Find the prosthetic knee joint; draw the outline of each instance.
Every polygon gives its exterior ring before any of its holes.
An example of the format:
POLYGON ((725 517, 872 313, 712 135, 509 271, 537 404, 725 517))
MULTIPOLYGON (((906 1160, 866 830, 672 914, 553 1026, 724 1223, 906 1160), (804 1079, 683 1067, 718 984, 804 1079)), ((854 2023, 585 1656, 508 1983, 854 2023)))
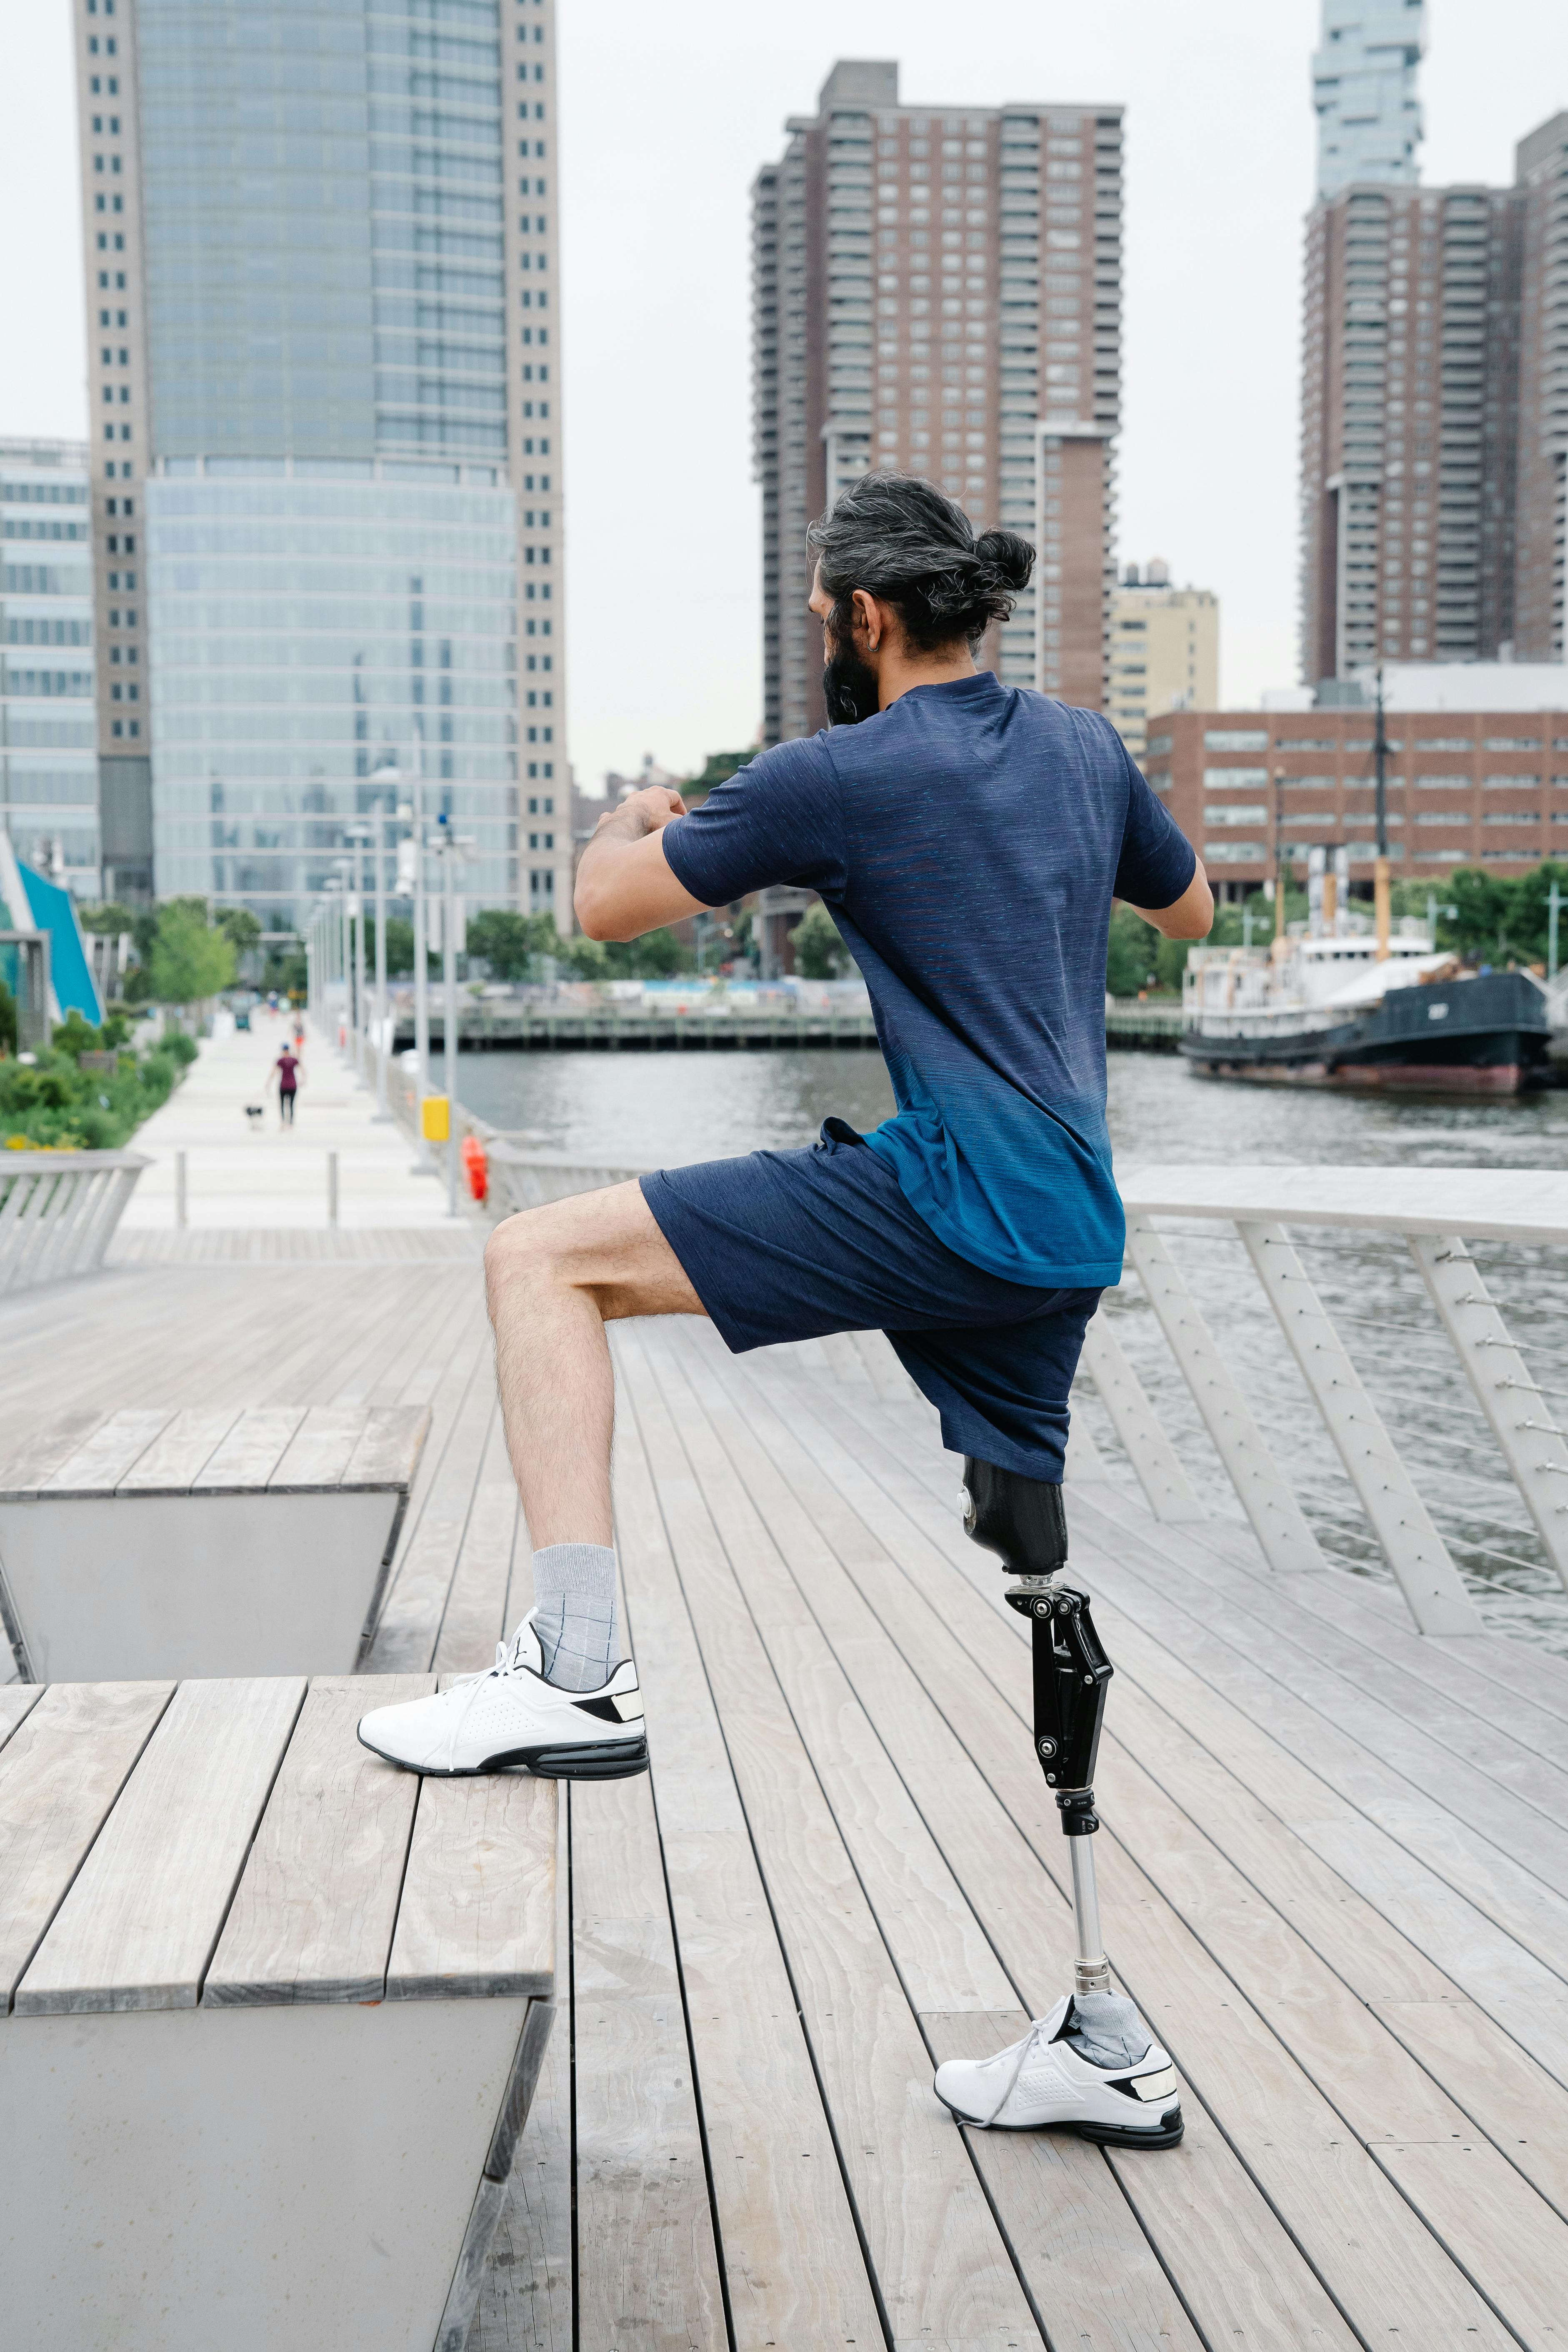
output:
POLYGON ((996 1554, 1018 1580, 1008 1588, 1005 1600, 1030 1621, 1033 1655, 1034 1733, 1037 1756, 1056 1799, 1070 1849, 1077 1946, 1074 1990, 1078 1996, 1110 1992, 1110 1976, 1102 1943, 1091 1835, 1100 1826, 1094 1808, 1093 1777, 1111 1668, 1095 1635, 1087 1592, 1053 1580, 1068 1557, 1062 1489, 966 1456, 964 1466, 964 1529, 974 1541, 996 1554))

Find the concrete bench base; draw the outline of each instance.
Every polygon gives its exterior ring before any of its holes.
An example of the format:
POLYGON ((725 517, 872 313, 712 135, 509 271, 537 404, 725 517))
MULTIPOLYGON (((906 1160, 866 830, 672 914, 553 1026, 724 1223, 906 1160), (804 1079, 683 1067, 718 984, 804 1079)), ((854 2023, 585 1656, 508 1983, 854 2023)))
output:
POLYGON ((14 2018, 0 2023, 0 2182, 7 2352, 226 2352, 461 2351, 500 2205, 494 2176, 504 2181, 553 2013, 547 2003, 524 1997, 14 2018))
POLYGON ((0 1564, 19 1673, 26 1679, 85 1681, 353 1671, 378 1610, 404 1497, 395 1492, 341 1490, 334 1492, 164 1496, 60 1496, 0 1503, 0 1564))

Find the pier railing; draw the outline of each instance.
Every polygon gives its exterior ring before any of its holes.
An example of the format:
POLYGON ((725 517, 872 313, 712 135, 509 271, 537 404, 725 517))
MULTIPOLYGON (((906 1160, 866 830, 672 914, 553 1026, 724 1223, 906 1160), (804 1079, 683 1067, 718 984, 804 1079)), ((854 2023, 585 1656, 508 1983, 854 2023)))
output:
POLYGON ((126 1151, 5 1152, 0 1155, 0 1294, 90 1271, 101 1265, 105 1251, 142 1170, 152 1163, 142 1155, 126 1151))
POLYGON ((1155 1166, 1122 1177, 1128 1220, 1127 1271, 1089 1328, 1083 1368, 1099 1408, 1075 1417, 1071 1475, 1130 1469, 1155 1517, 1172 1521, 1239 1509, 1270 1565, 1282 1572, 1336 1565, 1394 1579, 1420 1630, 1444 1635, 1567 1621, 1560 1586, 1568 1586, 1568 1177, 1547 1171, 1155 1166))

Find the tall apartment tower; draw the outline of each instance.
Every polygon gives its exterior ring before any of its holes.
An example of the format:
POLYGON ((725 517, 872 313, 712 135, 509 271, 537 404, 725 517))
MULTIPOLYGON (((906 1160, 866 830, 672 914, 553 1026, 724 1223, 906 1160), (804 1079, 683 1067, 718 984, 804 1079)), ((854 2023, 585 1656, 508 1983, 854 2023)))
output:
POLYGON ((1318 194, 1329 198, 1353 184, 1413 184, 1417 177, 1416 152, 1423 133, 1415 73, 1426 45, 1424 0, 1323 0, 1321 45, 1312 60, 1313 101, 1319 119, 1318 194))
POLYGON ((1316 205, 1308 221, 1301 440, 1301 674, 1309 682, 1342 675, 1381 658, 1491 659, 1514 640, 1515 443, 1518 430, 1519 299, 1523 206, 1518 193, 1471 186, 1429 189, 1354 184, 1316 205))
POLYGON ((23 862, 66 883, 78 898, 95 898, 115 877, 104 876, 98 816, 89 453, 85 443, 6 438, 0 441, 0 818, 23 862))
POLYGON ((344 877, 354 824, 424 779, 424 803, 475 841, 464 893, 569 917, 572 859, 563 669, 558 143, 552 0, 75 0, 89 311, 100 773, 105 835, 135 851, 148 887, 249 907, 274 935, 302 929, 321 891, 344 877))
POLYGON ((819 633, 807 613, 806 523, 868 469, 900 469, 929 476, 963 504, 977 528, 1006 526, 1034 540, 1040 554, 1034 584, 984 651, 1004 677, 1098 709, 1106 699, 1114 509, 1114 446, 1121 418, 1121 109, 1029 103, 986 110, 901 107, 894 62, 840 61, 823 86, 816 116, 791 120, 784 158, 762 169, 753 185, 755 468, 763 491, 764 741, 798 738, 824 725, 819 633))
POLYGON ((1516 180, 1522 207, 1519 338, 1516 556, 1513 630, 1516 657, 1529 661, 1568 660, 1564 612, 1565 559, 1568 555, 1568 112, 1559 112, 1521 142, 1516 153, 1516 180))

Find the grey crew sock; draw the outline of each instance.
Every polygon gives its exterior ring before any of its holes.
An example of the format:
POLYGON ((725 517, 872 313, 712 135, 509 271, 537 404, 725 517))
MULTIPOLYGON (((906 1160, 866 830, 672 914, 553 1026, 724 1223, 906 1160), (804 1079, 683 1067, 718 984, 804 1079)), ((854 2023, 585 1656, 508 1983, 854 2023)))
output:
POLYGON ((1131 2000, 1108 1993, 1074 1995, 1070 2017, 1062 2038, 1087 2062, 1109 2070, 1131 2064, 1143 2056, 1152 2041, 1131 2000))
POLYGON ((607 1681, 618 1657, 616 1639, 616 1559, 612 1548, 585 1542, 567 1542, 539 1549, 531 1555, 535 1596, 534 1625, 541 1643, 544 1678, 557 1687, 575 1691, 599 1689, 607 1681))

